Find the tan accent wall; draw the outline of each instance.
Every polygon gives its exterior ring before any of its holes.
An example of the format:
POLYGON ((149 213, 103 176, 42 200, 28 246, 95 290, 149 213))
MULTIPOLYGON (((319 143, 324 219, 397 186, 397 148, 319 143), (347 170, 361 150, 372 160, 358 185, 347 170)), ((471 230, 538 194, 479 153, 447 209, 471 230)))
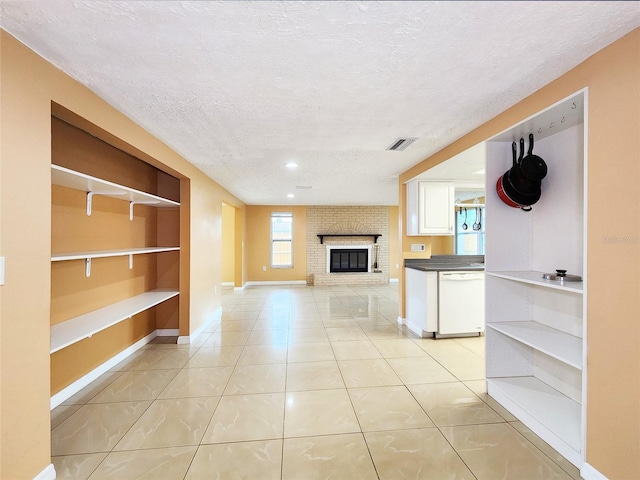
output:
POLYGON ((307 253, 306 239, 307 219, 307 207, 301 206, 246 206, 246 219, 247 281, 306 281, 307 253), (271 268, 270 218, 272 212, 291 212, 293 216, 293 268, 271 268), (266 265, 266 272, 261 268, 266 265))
POLYGON ((400 247, 400 234, 399 209, 396 205, 389 207, 389 279, 399 279, 402 271, 401 267, 402 261, 400 247))
MULTIPOLYGON (((588 87, 587 118, 588 175, 587 218, 587 333, 588 337, 587 428, 586 461, 610 480, 627 480, 640 478, 640 335, 640 203, 637 196, 640 172, 640 29, 636 29, 522 101, 401 175, 398 183, 402 190, 404 182, 476 144, 483 141, 581 89, 588 87)), ((403 289, 401 285, 401 317, 405 315, 403 289)), ((401 215, 405 215, 405 206, 401 195, 401 215)), ((408 240, 403 230, 403 253, 408 240)))
POLYGON ((222 282, 224 283, 235 282, 235 262, 236 258, 235 253, 235 248, 236 244, 235 239, 235 208, 227 204, 222 204, 222 282))
POLYGON ((35 56, 2 31, 0 39, 0 128, 0 193, 0 221, 1 255, 6 258, 5 285, 0 286, 0 409, 0 478, 21 480, 32 479, 50 463, 49 362, 49 346, 51 185, 50 180, 51 132, 50 97, 42 83, 41 69, 32 69, 35 56))
POLYGON ((180 179, 180 203, 189 215, 180 215, 180 319, 180 333, 187 336, 215 314, 221 303, 221 236, 221 204, 224 200, 243 210, 245 205, 164 144, 94 94, 27 48, 3 30, 0 39, 0 122, 0 255, 6 257, 6 284, 0 287, 0 420, 0 478, 21 480, 35 478, 50 462, 50 356, 49 352, 51 284, 51 112, 68 121, 64 112, 71 112, 72 121, 87 124, 78 126, 129 154, 180 179))
POLYGON ((247 231, 246 226, 246 209, 235 208, 235 266, 234 270, 235 282, 235 287, 242 287, 246 281, 247 275, 247 256, 245 247, 247 231))

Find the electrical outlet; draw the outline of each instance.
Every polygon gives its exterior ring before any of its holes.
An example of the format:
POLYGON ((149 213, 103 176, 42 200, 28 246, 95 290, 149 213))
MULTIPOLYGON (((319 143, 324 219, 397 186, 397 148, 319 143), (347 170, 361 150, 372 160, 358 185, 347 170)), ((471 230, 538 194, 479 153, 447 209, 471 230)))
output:
POLYGON ((425 244, 411 244, 411 252, 424 252, 425 250, 425 244))
POLYGON ((214 294, 217 294, 217 285, 214 285, 214 294))
POLYGON ((399 264, 397 262, 395 268, 398 269, 399 268, 399 264))
POLYGON ((266 272, 267 268, 266 266, 262 266, 263 273, 264 272, 266 272))

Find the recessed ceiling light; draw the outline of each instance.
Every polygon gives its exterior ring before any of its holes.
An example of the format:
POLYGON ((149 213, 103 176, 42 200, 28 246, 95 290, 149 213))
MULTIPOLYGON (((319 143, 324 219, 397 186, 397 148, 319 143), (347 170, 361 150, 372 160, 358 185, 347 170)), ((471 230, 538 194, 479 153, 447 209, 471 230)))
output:
POLYGON ((288 196, 286 197, 290 198, 294 198, 294 194, 290 193, 286 195, 288 196))
POLYGON ((288 168, 293 169, 298 167, 298 164, 294 162, 288 162, 284 165, 288 168))

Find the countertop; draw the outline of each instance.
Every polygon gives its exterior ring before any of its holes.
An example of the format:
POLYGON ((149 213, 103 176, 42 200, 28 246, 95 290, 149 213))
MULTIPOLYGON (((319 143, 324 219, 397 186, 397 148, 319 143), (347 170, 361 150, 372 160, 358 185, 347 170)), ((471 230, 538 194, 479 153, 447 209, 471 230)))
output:
POLYGON ((405 259, 405 267, 417 270, 424 271, 484 271, 484 255, 437 255, 427 259, 405 259))

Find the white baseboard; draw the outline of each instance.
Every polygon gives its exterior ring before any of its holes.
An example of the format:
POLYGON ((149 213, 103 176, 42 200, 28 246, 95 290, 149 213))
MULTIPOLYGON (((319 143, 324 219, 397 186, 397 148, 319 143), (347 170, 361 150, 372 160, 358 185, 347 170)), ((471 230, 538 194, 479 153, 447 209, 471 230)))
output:
POLYGON ((244 284, 240 287, 234 287, 234 292, 237 292, 245 290, 246 286, 246 284, 244 284))
POLYGON ((201 326, 189 335, 187 336, 179 336, 176 344, 189 344, 193 342, 201 333, 203 333, 210 324, 217 320, 221 320, 222 314, 222 307, 219 307, 211 316, 208 320, 204 322, 201 326))
POLYGON ((102 375, 132 354, 153 340, 157 335, 156 330, 149 334, 94 369, 59 392, 54 395, 50 398, 50 408, 53 409, 88 385, 102 375))
POLYGON ((224 287, 234 287, 235 283, 233 282, 221 282, 221 286, 224 287))
POLYGON ((405 320, 404 325, 413 333, 419 336, 420 337, 424 338, 424 332, 420 325, 416 325, 410 321, 406 319, 405 320))
POLYGON ((587 480, 608 480, 606 476, 605 476, 592 466, 585 462, 582 465, 580 472, 581 477, 587 480))
POLYGON ((168 336, 166 337, 173 336, 178 336, 179 334, 179 329, 157 329, 156 332, 157 336, 163 337, 164 336, 168 336))
POLYGON ((399 283, 399 278, 389 278, 389 283, 399 283))
POLYGON ((53 464, 49 464, 46 468, 41 471, 33 480, 55 480, 56 478, 56 472, 53 464))
POLYGON ((258 286, 270 286, 293 285, 307 285, 307 280, 292 280, 290 281, 254 281, 246 282, 243 287, 258 286))

